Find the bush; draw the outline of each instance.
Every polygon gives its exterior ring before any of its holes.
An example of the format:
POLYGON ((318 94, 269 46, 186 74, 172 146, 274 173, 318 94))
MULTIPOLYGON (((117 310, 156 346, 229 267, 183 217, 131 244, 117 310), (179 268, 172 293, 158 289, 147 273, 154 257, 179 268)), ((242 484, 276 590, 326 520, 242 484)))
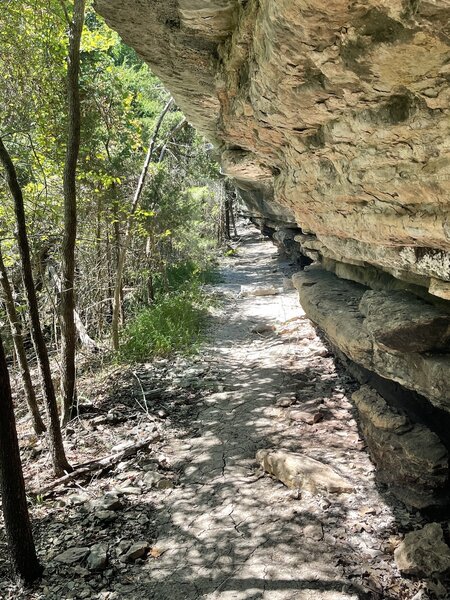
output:
POLYGON ((121 359, 136 361, 144 361, 154 356, 164 356, 176 351, 189 352, 195 350, 200 340, 206 315, 205 308, 199 300, 200 289, 194 289, 167 294, 155 305, 141 310, 125 328, 123 333, 120 354, 121 359))

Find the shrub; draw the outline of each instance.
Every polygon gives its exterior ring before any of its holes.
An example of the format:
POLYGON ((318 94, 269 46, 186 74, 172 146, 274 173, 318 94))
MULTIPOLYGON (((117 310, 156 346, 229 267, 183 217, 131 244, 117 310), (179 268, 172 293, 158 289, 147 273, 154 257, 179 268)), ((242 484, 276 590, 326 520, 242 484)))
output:
POLYGON ((123 332, 120 357, 126 360, 137 361, 144 361, 154 356, 164 356, 176 351, 189 352, 196 348, 200 340, 206 315, 205 308, 199 300, 200 289, 196 289, 167 294, 156 304, 141 310, 125 328, 123 332))

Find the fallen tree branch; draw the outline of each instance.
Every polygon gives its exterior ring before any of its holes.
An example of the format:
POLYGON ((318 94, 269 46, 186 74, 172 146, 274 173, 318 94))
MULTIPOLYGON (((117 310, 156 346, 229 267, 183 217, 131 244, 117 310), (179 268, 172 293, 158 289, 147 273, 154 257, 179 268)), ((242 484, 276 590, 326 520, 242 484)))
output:
POLYGON ((138 442, 129 444, 119 451, 109 455, 103 458, 94 460, 75 466, 73 471, 55 480, 46 486, 36 491, 31 491, 32 496, 42 496, 53 490, 60 485, 64 485, 78 478, 83 477, 94 471, 102 469, 108 469, 124 459, 135 454, 139 451, 147 447, 151 444, 159 440, 159 435, 158 434, 138 442))

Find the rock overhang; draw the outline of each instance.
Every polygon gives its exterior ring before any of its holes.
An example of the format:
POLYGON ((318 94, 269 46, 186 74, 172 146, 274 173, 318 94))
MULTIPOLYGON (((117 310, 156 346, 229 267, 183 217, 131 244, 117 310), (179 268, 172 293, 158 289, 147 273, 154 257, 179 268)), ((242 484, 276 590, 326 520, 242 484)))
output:
POLYGON ((371 263, 385 271, 386 265, 377 257, 391 249, 442 253, 445 271, 436 273, 430 260, 430 270, 422 259, 421 271, 439 281, 430 287, 442 295, 439 280, 450 282, 450 37, 450 3, 446 0, 419 3, 407 0, 336 1, 312 0, 180 0, 142 2, 138 0, 96 0, 97 10, 148 63, 167 86, 194 126, 206 135, 222 153, 224 172, 258 190, 262 181, 273 189, 274 202, 288 210, 299 227, 320 237, 325 245, 329 236, 370 247, 371 263))

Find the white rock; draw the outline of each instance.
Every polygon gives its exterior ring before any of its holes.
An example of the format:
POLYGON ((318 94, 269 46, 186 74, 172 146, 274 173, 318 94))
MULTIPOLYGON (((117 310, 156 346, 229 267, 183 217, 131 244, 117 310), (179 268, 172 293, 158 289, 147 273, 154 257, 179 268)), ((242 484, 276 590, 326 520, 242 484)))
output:
POLYGON ((437 523, 430 523, 420 530, 411 532, 406 535, 403 541, 394 551, 394 556, 398 569, 405 574, 429 576, 435 574, 441 574, 450 571, 450 549, 444 541, 443 532, 441 525, 437 523))
POLYGON ((263 296, 276 295, 279 293, 277 288, 272 285, 266 286, 262 286, 242 285, 241 288, 240 296, 244 297, 257 296, 263 296))
POLYGON ((278 479, 288 487, 298 489, 303 489, 312 493, 317 493, 321 491, 326 491, 332 493, 349 493, 353 491, 353 485, 341 476, 328 465, 311 458, 305 455, 300 454, 274 450, 259 450, 256 455, 256 459, 261 465, 265 471, 271 474, 278 479))

